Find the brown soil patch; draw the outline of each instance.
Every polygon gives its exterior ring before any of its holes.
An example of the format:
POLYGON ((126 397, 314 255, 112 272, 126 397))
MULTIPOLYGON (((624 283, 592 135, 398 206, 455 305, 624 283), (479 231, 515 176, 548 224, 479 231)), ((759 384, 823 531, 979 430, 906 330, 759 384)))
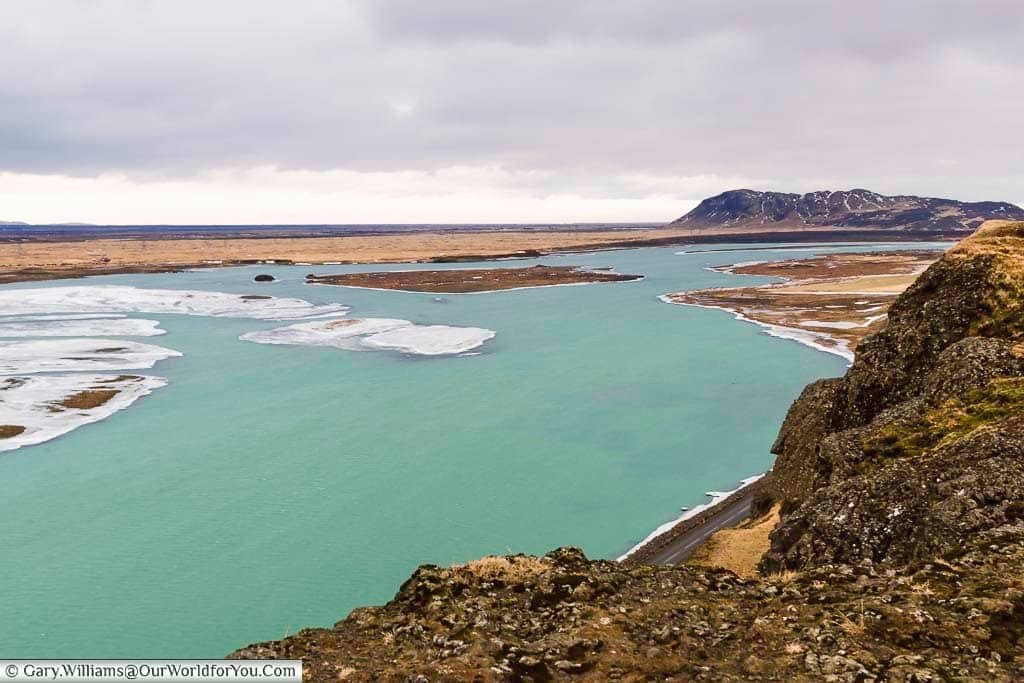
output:
POLYGON ((840 280, 834 280, 812 281, 807 283, 790 285, 781 289, 785 292, 804 292, 824 294, 841 293, 861 293, 885 295, 885 294, 898 295, 917 279, 918 273, 905 275, 888 275, 866 276, 840 280))
POLYGON ((608 272, 583 271, 571 266, 537 266, 525 268, 506 268, 357 273, 306 277, 309 283, 437 293, 466 293, 528 287, 548 286, 558 284, 574 284, 629 281, 639 279, 640 275, 625 275, 608 272))
POLYGON ((26 429, 24 426, 14 425, 0 425, 0 439, 5 439, 14 437, 24 433, 26 429))
POLYGON ((769 535, 779 522, 780 504, 775 504, 767 515, 755 520, 750 520, 739 526, 718 531, 696 550, 689 560, 690 564, 727 569, 744 578, 754 578, 758 576, 757 566, 763 554, 769 549, 770 543, 769 535))
POLYGON ((108 389, 99 390, 91 389, 80 392, 68 397, 61 401, 57 402, 59 406, 70 409, 92 409, 103 405, 119 393, 119 390, 106 390, 108 389))
POLYGON ((732 267, 728 267, 729 271, 738 274, 777 276, 793 280, 816 279, 832 279, 878 275, 910 274, 919 272, 938 259, 937 252, 930 250, 910 251, 837 254, 828 255, 818 258, 800 259, 732 267))

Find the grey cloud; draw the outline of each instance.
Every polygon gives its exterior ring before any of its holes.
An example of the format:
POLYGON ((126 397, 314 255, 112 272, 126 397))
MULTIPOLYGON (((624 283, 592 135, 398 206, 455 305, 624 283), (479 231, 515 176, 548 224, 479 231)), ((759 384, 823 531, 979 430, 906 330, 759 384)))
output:
POLYGON ((305 169, 401 170, 479 164, 542 171, 580 184, 580 194, 615 192, 607 178, 622 174, 754 176, 779 189, 810 189, 815 182, 974 198, 1024 199, 1024 189, 1015 192, 1024 145, 1019 123, 1024 87, 1024 54, 1017 45, 1024 30, 1024 6, 1017 0, 856 2, 678 2, 673 0, 516 2, 366 0, 350 2, 92 0, 17 4, 0 28, 0 170, 88 175, 110 172, 182 176, 205 169, 262 164, 305 169))

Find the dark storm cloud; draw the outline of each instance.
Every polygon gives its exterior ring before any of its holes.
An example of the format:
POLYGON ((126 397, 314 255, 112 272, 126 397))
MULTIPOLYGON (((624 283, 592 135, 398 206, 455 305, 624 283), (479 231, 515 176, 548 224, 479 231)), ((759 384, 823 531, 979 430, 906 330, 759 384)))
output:
POLYGON ((12 171, 87 175, 108 172, 178 176, 212 168, 272 164, 283 168, 373 170, 430 169, 477 163, 556 173, 580 193, 616 194, 618 184, 600 179, 628 173, 661 176, 709 174, 762 179, 784 190, 831 184, 960 196, 1021 199, 1023 139, 1019 122, 1024 90, 1024 5, 1017 0, 866 2, 681 2, 677 0, 476 2, 472 0, 329 2, 88 1, 8 4, 0 32, 0 169, 12 171))

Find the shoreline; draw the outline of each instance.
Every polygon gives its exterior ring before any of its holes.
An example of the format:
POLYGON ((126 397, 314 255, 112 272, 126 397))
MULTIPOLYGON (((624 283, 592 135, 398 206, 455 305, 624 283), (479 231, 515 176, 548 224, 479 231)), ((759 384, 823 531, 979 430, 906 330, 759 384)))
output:
POLYGON ((679 537, 696 528, 707 524, 718 513, 731 505, 739 498, 756 491, 756 487, 769 472, 764 472, 741 480, 740 485, 732 490, 706 492, 705 496, 710 496, 712 500, 689 509, 678 517, 660 525, 643 539, 619 557, 615 558, 616 562, 643 562, 643 557, 648 556, 670 544, 679 537))
POLYGON ((338 265, 450 263, 516 260, 574 253, 590 253, 628 249, 709 244, 779 243, 789 245, 809 245, 892 242, 948 241, 951 236, 940 232, 906 234, 895 231, 810 230, 799 232, 730 233, 687 230, 669 225, 626 230, 418 232, 412 233, 359 234, 343 236, 294 236, 208 235, 187 239, 172 236, 118 237, 101 235, 81 240, 24 239, 0 242, 0 283, 79 278, 102 275, 180 272, 185 270, 254 265, 338 265))
POLYGON ((666 304, 725 311, 733 315, 735 320, 753 324, 764 329, 767 335, 776 338, 789 340, 818 351, 838 356, 846 360, 848 366, 853 362, 854 354, 846 342, 826 333, 820 333, 802 329, 762 322, 748 317, 742 313, 728 307, 677 301, 673 301, 668 293, 657 297, 666 304), (830 347, 808 338, 809 337, 825 337, 834 341, 836 346, 830 347))
POLYGON ((894 298, 907 287, 935 260, 932 248, 896 252, 840 253, 778 261, 753 260, 705 267, 707 271, 729 275, 755 275, 774 278, 776 282, 747 286, 741 285, 667 293, 658 297, 665 303, 728 311, 737 320, 758 325, 770 336, 790 340, 819 351, 839 356, 852 363, 856 346, 867 336, 881 329, 886 314, 867 315, 879 311, 886 311, 894 298), (867 297, 863 302, 855 298, 867 297))

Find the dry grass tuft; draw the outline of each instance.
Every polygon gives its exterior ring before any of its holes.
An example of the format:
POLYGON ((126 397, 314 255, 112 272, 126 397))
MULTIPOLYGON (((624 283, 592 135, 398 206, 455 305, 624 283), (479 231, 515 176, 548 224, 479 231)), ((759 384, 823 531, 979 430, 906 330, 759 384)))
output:
POLYGON ((786 584, 790 583, 799 576, 799 572, 794 570, 784 570, 782 571, 768 575, 766 578, 775 582, 786 584))
POLYGON ((855 621, 844 615, 840 627, 846 634, 855 637, 861 637, 865 635, 867 629, 864 615, 863 614, 855 621))
POLYGON ((1022 240, 1024 240, 1024 222, 1009 222, 989 221, 971 236, 963 240, 947 253, 956 256, 998 255, 1009 258, 1016 264, 1020 264, 1022 260, 1022 240))
POLYGON ((776 503, 768 514, 756 520, 751 520, 736 528, 724 529, 711 536, 691 557, 690 563, 703 566, 725 568, 744 578, 754 578, 758 576, 757 566, 762 556, 770 547, 770 533, 778 525, 780 505, 776 503))
POLYGON ((512 583, 535 577, 549 571, 550 567, 547 563, 540 559, 528 556, 488 556, 464 565, 452 566, 453 571, 466 572, 484 581, 495 581, 499 580, 508 583, 512 583))

